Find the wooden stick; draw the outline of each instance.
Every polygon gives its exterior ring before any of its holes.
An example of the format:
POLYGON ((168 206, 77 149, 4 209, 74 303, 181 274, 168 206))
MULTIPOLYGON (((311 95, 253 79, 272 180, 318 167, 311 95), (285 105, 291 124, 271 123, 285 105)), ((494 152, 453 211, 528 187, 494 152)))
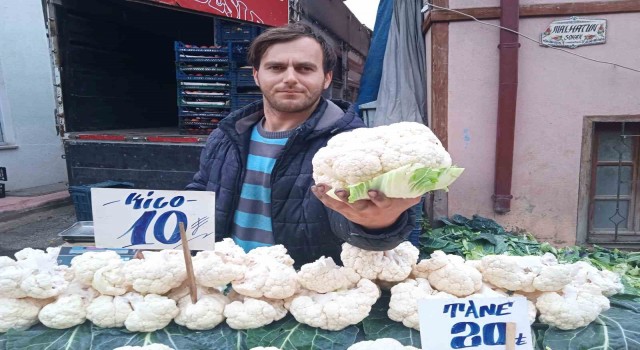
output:
POLYGON ((194 305, 197 301, 197 290, 191 257, 191 254, 188 246, 188 242, 183 222, 179 222, 179 227, 183 250, 185 262, 187 273, 187 281, 189 288, 191 299, 194 305))
POLYGON ((508 322, 507 324, 506 322, 506 350, 515 350, 516 348, 516 323, 512 322, 508 322))

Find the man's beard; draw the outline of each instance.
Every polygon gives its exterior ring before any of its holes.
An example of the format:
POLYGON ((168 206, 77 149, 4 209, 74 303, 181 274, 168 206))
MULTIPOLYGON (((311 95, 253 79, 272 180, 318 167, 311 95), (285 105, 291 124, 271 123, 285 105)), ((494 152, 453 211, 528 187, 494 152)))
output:
POLYGON ((277 111, 282 112, 291 113, 295 113, 302 112, 309 109, 317 102, 320 97, 320 94, 308 97, 304 95, 304 98, 295 100, 286 100, 275 98, 273 98, 265 93, 264 97, 272 108, 277 111))

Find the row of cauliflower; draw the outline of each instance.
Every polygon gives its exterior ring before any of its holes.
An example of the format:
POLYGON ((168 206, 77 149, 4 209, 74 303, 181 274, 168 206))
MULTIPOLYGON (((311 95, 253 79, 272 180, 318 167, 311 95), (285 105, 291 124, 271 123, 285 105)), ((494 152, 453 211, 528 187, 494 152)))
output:
MULTIPOLYGON (((350 346, 347 350, 419 350, 418 348, 411 346, 405 346, 395 339, 389 338, 383 338, 375 340, 358 342, 350 346)), ((176 350, 166 345, 157 343, 140 346, 124 346, 113 349, 115 350, 176 350)), ((249 349, 252 350, 280 350, 280 348, 271 346, 267 347, 260 346, 249 349)))
POLYGON ((610 306, 607 296, 623 291, 619 276, 609 271, 600 271, 587 263, 559 264, 553 255, 519 257, 502 255, 487 256, 480 260, 468 260, 436 250, 429 259, 418 261, 419 251, 407 241, 390 251, 366 251, 345 243, 340 256, 344 266, 339 266, 330 258, 322 258, 295 271, 293 261, 283 246, 261 247, 247 253, 229 239, 216 244, 215 251, 200 251, 192 260, 198 289, 197 302, 192 304, 186 284, 186 270, 181 250, 143 251, 144 258, 124 261, 113 251, 88 252, 72 259, 70 267, 57 265, 57 248, 44 251, 27 248, 15 254, 16 260, 0 256, 0 333, 12 329, 26 329, 39 321, 49 328, 66 329, 89 320, 100 328, 125 327, 132 332, 151 332, 165 327, 172 321, 193 330, 210 330, 225 321, 233 329, 248 329, 261 327, 283 318, 289 311, 298 322, 326 330, 339 330, 362 321, 380 296, 380 288, 391 290, 388 318, 419 331, 417 300, 428 298, 471 298, 483 296, 523 295, 529 300, 530 322, 538 320, 562 329, 573 329, 587 325, 610 306))

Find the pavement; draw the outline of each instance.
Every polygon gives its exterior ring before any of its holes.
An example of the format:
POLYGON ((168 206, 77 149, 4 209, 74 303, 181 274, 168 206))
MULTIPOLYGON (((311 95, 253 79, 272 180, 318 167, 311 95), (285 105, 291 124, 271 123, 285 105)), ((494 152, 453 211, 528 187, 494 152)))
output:
POLYGON ((71 200, 66 184, 62 183, 43 186, 8 192, 6 198, 0 198, 0 256, 11 256, 17 251, 27 247, 42 249, 53 246, 58 246, 64 243, 57 234, 70 227, 76 222, 75 209, 71 200))
POLYGON ((0 222, 15 219, 31 212, 45 210, 61 206, 72 204, 68 189, 65 183, 57 183, 55 184, 35 187, 7 192, 5 198, 0 198, 0 222))

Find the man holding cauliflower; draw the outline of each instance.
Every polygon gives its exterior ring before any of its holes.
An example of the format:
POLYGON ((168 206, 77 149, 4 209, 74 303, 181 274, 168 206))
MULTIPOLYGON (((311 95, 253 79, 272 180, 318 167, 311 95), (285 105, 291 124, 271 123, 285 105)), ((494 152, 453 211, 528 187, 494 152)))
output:
MULTIPOLYGON (((298 266, 327 255, 339 260, 341 244, 345 241, 366 250, 391 250, 408 237, 414 226, 415 218, 409 209, 419 202, 420 192, 411 198, 388 198, 382 191, 368 190, 360 200, 349 200, 350 192, 346 187, 334 187, 341 182, 331 182, 330 171, 323 171, 324 176, 313 178, 319 174, 311 163, 315 155, 334 135, 366 126, 347 102, 328 100, 322 97, 322 91, 330 86, 336 55, 326 40, 305 24, 295 23, 284 27, 272 28, 256 38, 249 49, 248 58, 254 69, 253 76, 263 95, 263 101, 254 103, 232 113, 220 122, 218 128, 211 134, 201 155, 200 167, 188 189, 214 191, 216 195, 215 219, 217 239, 230 237, 247 251, 257 247, 283 244, 298 266)), ((366 161, 360 162, 346 161, 354 175, 371 168, 366 161)), ((348 153, 351 147, 346 144, 342 153, 348 153)))

